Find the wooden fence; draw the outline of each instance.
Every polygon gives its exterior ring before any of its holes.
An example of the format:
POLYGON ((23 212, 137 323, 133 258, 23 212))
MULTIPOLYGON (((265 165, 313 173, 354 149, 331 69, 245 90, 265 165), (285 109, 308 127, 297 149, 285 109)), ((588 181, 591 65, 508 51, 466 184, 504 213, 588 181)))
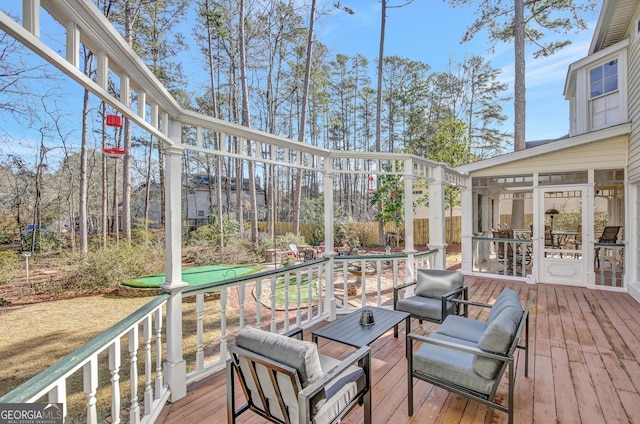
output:
MULTIPOLYGON (((379 233, 378 222, 366 222, 364 223, 351 223, 342 225, 349 227, 349 232, 353 237, 354 233, 360 241, 362 245, 369 246, 379 245, 379 233)), ((429 239, 429 222, 428 218, 414 219, 414 245, 428 245, 429 239)), ((461 242, 461 216, 453 216, 453 227, 450 226, 450 217, 445 217, 446 233, 446 242, 456 244, 461 242), (450 237, 451 228, 454 236, 450 237)), ((394 223, 390 223, 385 226, 384 230, 386 234, 399 235, 399 237, 389 237, 393 240, 399 238, 402 242, 404 231, 404 225, 397 227, 394 223)), ((276 222, 275 229, 276 236, 285 234, 293 231, 293 224, 289 222, 276 222)), ((300 226, 300 232, 308 242, 313 239, 312 235, 316 225, 302 223, 300 226)), ((267 232, 269 227, 266 222, 258 222, 258 230, 261 232, 267 232)), ((336 232, 339 232, 341 224, 336 224, 336 232)))

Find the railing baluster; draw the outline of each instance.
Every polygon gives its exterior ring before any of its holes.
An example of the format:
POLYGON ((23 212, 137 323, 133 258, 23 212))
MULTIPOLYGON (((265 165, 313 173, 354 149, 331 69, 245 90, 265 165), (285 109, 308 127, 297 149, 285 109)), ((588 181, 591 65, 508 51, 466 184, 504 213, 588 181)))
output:
POLYGON ((382 286, 382 261, 378 259, 378 260, 375 261, 376 265, 377 285, 377 297, 376 306, 380 307, 382 303, 381 293, 382 289, 381 284, 382 286))
POLYGON ((302 273, 300 269, 299 268, 296 272, 296 292, 297 296, 296 309, 296 325, 298 328, 301 324, 301 283, 302 273))
POLYGON ((196 357, 196 369, 201 371, 204 367, 204 294, 201 293, 196 295, 196 319, 197 321, 196 326, 197 338, 196 357))
POLYGON ((285 310, 284 317, 284 330, 285 332, 289 330, 289 299, 290 277, 290 273, 286 272, 284 276, 284 312, 285 310))
POLYGON ((152 375, 152 359, 151 350, 152 328, 152 324, 151 315, 148 315, 143 322, 143 333, 145 357, 145 379, 144 402, 144 413, 145 415, 149 414, 152 409, 153 396, 152 375))
MULTIPOLYGON (((262 297, 262 279, 258 279, 255 284, 256 302, 256 326, 257 328, 261 328, 261 319, 262 297)), ((275 251, 274 254, 275 256, 275 251)))
POLYGON ((67 413, 66 388, 66 380, 61 380, 48 392, 48 399, 50 403, 63 403, 63 417, 66 417, 67 413))
POLYGON ((139 346, 138 335, 139 331, 137 326, 135 326, 129 330, 129 344, 130 366, 130 389, 131 397, 130 420, 131 424, 138 424, 140 421, 140 409, 138 399, 138 381, 137 358, 137 351, 139 346))
POLYGON ((83 388, 86 399, 86 404, 87 424, 93 424, 97 423, 96 395, 98 384, 98 374, 97 355, 93 355, 83 367, 83 388))
POLYGON ((270 332, 276 332, 276 313, 275 315, 276 307, 276 291, 277 279, 277 275, 272 275, 270 283, 271 283, 271 291, 270 295, 271 301, 271 319, 270 332))
MULTIPOLYGON (((307 321, 311 321, 313 317, 313 291, 314 273, 317 268, 308 268, 307 271, 307 282, 308 280, 307 289, 307 296, 308 300, 307 305, 307 321)), ((318 283, 319 285, 319 280, 318 283)))
POLYGON ((220 313, 221 318, 220 329, 221 333, 220 340, 220 360, 225 362, 227 354, 227 316, 228 288, 224 286, 221 290, 220 298, 221 314, 220 313))
MULTIPOLYGON (((363 307, 367 306, 366 293, 366 260, 362 259, 360 262, 360 271, 361 293, 361 306, 363 307)), ((357 276, 356 279, 357 281, 357 276)))
POLYGON ((162 357, 162 311, 162 307, 159 307, 154 314, 155 315, 154 320, 155 330, 156 338, 155 336, 156 352, 156 362, 155 385, 155 398, 158 399, 163 391, 163 386, 162 357))
POLYGON ((240 328, 244 328, 245 316, 245 309, 246 283, 242 282, 238 284, 239 313, 240 315, 239 318, 240 324, 240 328))
POLYGON ((111 375, 111 393, 112 398, 111 407, 112 423, 116 424, 120 423, 121 400, 120 395, 120 377, 119 372, 121 365, 121 346, 119 340, 114 340, 109 347, 109 368, 111 375))

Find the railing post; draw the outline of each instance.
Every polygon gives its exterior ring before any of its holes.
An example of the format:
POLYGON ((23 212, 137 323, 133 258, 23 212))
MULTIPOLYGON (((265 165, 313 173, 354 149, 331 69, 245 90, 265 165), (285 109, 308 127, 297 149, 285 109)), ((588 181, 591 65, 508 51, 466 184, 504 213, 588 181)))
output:
MULTIPOLYGON (((161 287, 171 295, 167 303, 166 318, 166 332, 167 354, 165 365, 165 378, 171 393, 169 400, 173 402, 186 396, 186 363, 183 357, 182 341, 182 289, 188 285, 182 281, 181 252, 181 210, 182 206, 181 197, 181 171, 182 149, 173 147, 166 149, 166 183, 165 187, 166 193, 165 213, 166 217, 166 271, 167 281, 161 287)), ((169 132, 172 138, 180 140, 180 122, 170 122, 169 132)), ((167 122, 164 123, 166 129, 167 122)))
MULTIPOLYGON (((415 256, 416 251, 414 247, 414 221, 413 198, 413 159, 406 159, 404 166, 404 204, 405 226, 405 233, 404 237, 405 243, 405 248, 404 252, 407 256, 405 266, 405 283, 412 283, 415 279, 415 256)), ((413 295, 413 285, 407 289, 407 295, 413 295)))
POLYGON ((324 310, 329 314, 328 318, 331 322, 336 319, 336 301, 334 291, 334 266, 335 262, 334 241, 334 213, 333 215, 334 200, 333 196, 334 190, 334 178, 332 158, 326 157, 324 163, 324 170, 323 174, 324 184, 324 195, 325 239, 325 249, 324 256, 329 258, 326 264, 325 279, 326 286, 325 288, 326 292, 325 305, 324 310))
POLYGON ((445 240, 446 236, 445 221, 445 210, 444 206, 445 198, 444 194, 445 182, 445 170, 444 165, 439 165, 433 171, 434 180, 429 182, 428 188, 429 190, 429 248, 438 250, 435 261, 434 267, 437 269, 446 269, 446 245, 445 240))

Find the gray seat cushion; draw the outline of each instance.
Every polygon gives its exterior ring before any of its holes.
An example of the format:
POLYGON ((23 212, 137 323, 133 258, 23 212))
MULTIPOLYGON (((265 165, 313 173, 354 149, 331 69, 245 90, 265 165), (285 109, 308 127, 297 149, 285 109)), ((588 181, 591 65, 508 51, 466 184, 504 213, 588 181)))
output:
POLYGON ((463 286, 464 282, 464 276, 460 271, 427 269, 418 269, 415 290, 415 295, 431 298, 440 298, 444 295, 454 290, 463 286))
MULTIPOLYGON (((415 295, 417 296, 411 296, 404 299, 399 299, 396 304, 396 310, 407 312, 415 316, 422 317, 429 320, 438 321, 438 322, 442 320, 442 303, 441 298, 429 298, 415 295)), ((447 315, 452 314, 454 310, 454 306, 451 302, 447 302, 447 315)))
MULTIPOLYGON (((450 382, 454 384, 486 395, 490 393, 494 383, 494 379, 488 379, 475 372, 474 367, 475 354, 460 351, 425 343, 423 343, 413 356, 413 370, 419 372, 450 382)), ((428 337, 435 339, 471 346, 475 346, 474 343, 435 333, 433 333, 428 337)))

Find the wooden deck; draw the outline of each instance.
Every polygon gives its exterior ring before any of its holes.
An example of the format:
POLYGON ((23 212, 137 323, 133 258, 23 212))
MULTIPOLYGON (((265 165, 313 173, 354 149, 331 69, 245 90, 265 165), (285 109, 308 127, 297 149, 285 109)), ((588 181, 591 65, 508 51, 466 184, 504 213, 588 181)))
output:
MULTIPOLYGON (((627 294, 551 285, 527 285, 523 283, 467 277, 465 282, 470 288, 470 298, 491 304, 504 286, 519 291, 523 304, 529 296, 533 301, 530 320, 530 361, 529 378, 524 378, 523 351, 518 354, 515 393, 515 423, 623 423, 640 422, 640 305, 627 294)), ((372 344, 373 423, 507 423, 507 415, 421 381, 414 381, 415 410, 413 418, 407 417, 406 361, 404 355, 404 336, 394 339, 392 330, 372 344)), ((225 378, 223 374, 191 385, 187 396, 176 403, 167 405, 156 422, 165 424, 206 423, 226 423, 225 378)), ((354 349, 320 339, 320 353, 343 357, 354 349)), ((344 423, 362 423, 362 407, 357 407, 345 417, 344 423)), ((239 418, 241 423, 263 423, 263 419, 249 411, 239 418)), ((506 404, 506 379, 496 397, 506 404)), ((485 319, 487 314, 478 316, 479 308, 470 310, 470 316, 485 319)), ((412 325, 413 332, 425 332, 421 329, 415 320, 412 325)), ((424 327, 430 332, 433 323, 424 327)))

